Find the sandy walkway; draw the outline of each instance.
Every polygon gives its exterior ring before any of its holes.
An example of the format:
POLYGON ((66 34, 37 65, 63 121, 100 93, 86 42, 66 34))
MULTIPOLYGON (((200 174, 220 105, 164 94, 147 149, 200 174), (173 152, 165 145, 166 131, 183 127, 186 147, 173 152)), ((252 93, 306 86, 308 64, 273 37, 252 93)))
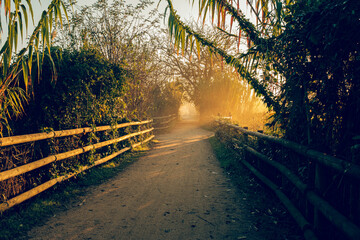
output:
POLYGON ((49 220, 46 225, 34 229, 29 234, 29 238, 36 239, 253 239, 264 239, 259 232, 254 231, 247 217, 242 214, 240 201, 235 190, 220 167, 212 152, 208 139, 213 134, 190 124, 181 124, 170 133, 157 136, 159 143, 144 157, 129 167, 112 180, 91 190, 83 203, 64 212, 49 220))

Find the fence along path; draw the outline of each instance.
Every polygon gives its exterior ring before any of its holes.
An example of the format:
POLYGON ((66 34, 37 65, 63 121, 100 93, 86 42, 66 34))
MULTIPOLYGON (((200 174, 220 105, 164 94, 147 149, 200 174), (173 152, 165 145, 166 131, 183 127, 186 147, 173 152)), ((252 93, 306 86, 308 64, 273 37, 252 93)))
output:
MULTIPOLYGON (((136 136, 147 134, 152 132, 155 128, 151 127, 144 130, 132 133, 113 139, 89 145, 69 151, 49 156, 27 164, 0 172, 0 182, 40 168, 54 162, 70 158, 92 150, 94 150, 132 138, 136 136)), ((152 135, 144 140, 131 145, 96 161, 92 165, 82 166, 75 172, 71 173, 52 179, 14 197, 0 204, 0 212, 4 212, 12 207, 25 201, 33 197, 57 184, 93 167, 104 163, 124 153, 149 141, 156 136, 152 135)), ((0 138, 0 147, 10 146, 18 144, 33 142, 47 139, 63 137, 102 131, 111 130, 133 126, 137 126, 151 124, 154 120, 147 120, 145 121, 141 121, 118 124, 114 126, 100 126, 93 128, 88 127, 75 129, 66 130, 15 136, 0 138)), ((168 115, 168 116, 155 118, 161 120, 160 124, 165 124, 169 123, 175 119, 174 115, 168 115)))
MULTIPOLYGON (((219 126, 225 126, 237 131, 245 136, 245 141, 241 141, 235 138, 231 138, 232 145, 238 149, 242 149, 251 154, 260 160, 275 168, 293 184, 315 208, 319 210, 327 219, 331 223, 336 227, 350 239, 355 240, 360 239, 360 228, 329 203, 327 200, 320 196, 307 185, 299 179, 300 178, 284 165, 276 161, 276 159, 271 159, 267 156, 258 152, 254 148, 250 147, 246 141, 248 135, 278 144, 303 156, 311 159, 344 175, 352 178, 358 180, 360 179, 360 166, 350 162, 331 156, 325 154, 293 142, 257 132, 250 131, 244 128, 231 124, 222 122, 218 120, 219 126)), ((273 190, 279 199, 289 211, 303 231, 306 239, 317 239, 312 229, 314 228, 290 200, 281 190, 281 188, 274 183, 260 171, 243 158, 239 160, 256 176, 271 189, 273 190)))
POLYGON ((163 130, 167 129, 171 127, 171 125, 170 123, 177 119, 176 113, 171 115, 160 117, 154 117, 153 120, 155 127, 156 125, 155 130, 163 130))

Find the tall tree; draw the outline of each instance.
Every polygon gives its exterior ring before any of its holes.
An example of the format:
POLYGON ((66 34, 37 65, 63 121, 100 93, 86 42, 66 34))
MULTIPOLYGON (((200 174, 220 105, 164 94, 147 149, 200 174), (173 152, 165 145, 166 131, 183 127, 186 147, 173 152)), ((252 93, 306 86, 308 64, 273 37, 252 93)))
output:
POLYGON ((146 112, 151 105, 147 103, 148 99, 145 97, 150 89, 149 86, 152 80, 152 72, 157 68, 156 64, 157 50, 158 46, 154 42, 157 37, 156 34, 159 27, 159 18, 157 10, 152 11, 148 14, 146 11, 151 8, 153 3, 148 0, 142 0, 137 4, 128 4, 122 0, 109 1, 107 0, 99 0, 90 6, 85 6, 71 16, 69 26, 60 35, 59 45, 69 48, 81 49, 82 48, 95 48, 111 63, 120 66, 127 71, 127 90, 124 97, 128 113, 133 112, 135 116, 146 112))
MULTIPOLYGON (((210 118, 218 113, 222 115, 232 115, 233 119, 247 125, 256 123, 249 120, 254 118, 256 112, 266 112, 260 98, 255 96, 248 83, 242 79, 232 66, 224 65, 221 57, 210 51, 205 47, 200 46, 197 54, 191 52, 189 47, 184 49, 184 54, 177 54, 173 47, 170 43, 166 52, 164 50, 164 62, 170 70, 171 76, 179 80, 183 85, 190 99, 196 106, 203 120, 210 118)), ((230 52, 236 50, 235 40, 222 32, 217 32, 213 30, 205 28, 198 28, 193 25, 197 32, 208 35, 212 41, 216 41, 218 45, 230 52)), ((256 116, 257 125, 262 126, 261 117, 256 116)))
POLYGON ((276 112, 274 120, 285 130, 285 137, 304 144, 310 144, 324 151, 345 155, 353 143, 352 137, 360 134, 360 130, 356 122, 360 112, 359 87, 359 60, 358 55, 360 51, 359 32, 355 29, 359 28, 360 2, 355 0, 336 1, 276 0, 253 1, 247 0, 248 6, 254 17, 253 22, 245 18, 244 9, 240 9, 239 1, 229 0, 202 0, 190 2, 199 4, 199 15, 205 18, 209 16, 217 27, 218 31, 239 40, 237 44, 245 42, 247 46, 245 50, 236 53, 227 51, 215 41, 185 24, 176 13, 171 0, 167 0, 169 10, 168 21, 168 27, 176 46, 183 50, 187 46, 203 45, 224 58, 225 62, 235 67, 240 75, 253 87, 257 94, 262 95, 265 103, 276 112))

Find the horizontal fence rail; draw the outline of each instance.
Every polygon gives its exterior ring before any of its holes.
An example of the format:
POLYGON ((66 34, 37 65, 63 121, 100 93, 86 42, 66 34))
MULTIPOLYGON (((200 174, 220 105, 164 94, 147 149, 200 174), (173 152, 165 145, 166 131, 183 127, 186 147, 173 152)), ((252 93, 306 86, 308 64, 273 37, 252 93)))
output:
POLYGON ((284 176, 288 178, 290 182, 292 182, 295 187, 300 190, 301 193, 304 194, 311 204, 320 210, 329 221, 340 229, 349 236, 352 236, 351 239, 355 239, 360 236, 359 228, 343 215, 333 207, 325 200, 316 193, 310 190, 306 184, 302 182, 299 178, 286 167, 283 165, 272 160, 271 160, 264 155, 259 153, 252 148, 244 144, 245 150, 260 159, 271 165, 281 172, 284 176))
POLYGON ((162 130, 167 129, 171 127, 171 123, 178 118, 176 114, 171 114, 171 115, 159 117, 155 117, 153 118, 154 122, 154 129, 157 130, 162 130))
POLYGON ((271 136, 267 135, 257 132, 253 132, 241 127, 231 124, 227 124, 227 126, 234 128, 245 134, 257 137, 261 139, 267 140, 271 142, 279 144, 286 148, 290 149, 303 156, 308 157, 318 162, 339 172, 345 175, 347 175, 360 180, 360 166, 355 164, 317 151, 305 146, 296 143, 291 141, 271 136))
POLYGON ((176 116, 176 114, 169 114, 171 115, 161 116, 151 118, 153 119, 153 121, 158 120, 170 118, 176 116))
POLYGON ((250 171, 274 192, 289 212, 293 217, 303 232, 306 240, 316 240, 318 239, 310 228, 310 224, 309 223, 301 213, 294 205, 286 195, 281 191, 279 187, 265 176, 259 172, 259 171, 246 161, 242 159, 243 160, 240 160, 250 171))
POLYGON ((145 124, 150 123, 153 121, 151 120, 147 120, 145 121, 137 122, 133 122, 118 124, 113 126, 107 125, 109 126, 101 126, 94 128, 89 127, 57 131, 53 131, 46 133, 39 133, 24 135, 15 136, 0 138, 0 147, 18 144, 23 143, 31 142, 48 139, 75 135, 78 134, 83 134, 93 132, 105 131, 108 130, 122 128, 130 126, 141 125, 145 124))
POLYGON ((114 139, 90 145, 70 151, 53 155, 47 157, 25 165, 23 165, 13 169, 1 172, 0 173, 0 181, 2 181, 19 175, 36 169, 44 166, 53 162, 63 160, 71 157, 76 156, 89 151, 101 148, 105 146, 123 141, 132 137, 147 133, 153 130, 152 128, 146 130, 126 135, 119 138, 114 139))
POLYGON ((87 170, 93 167, 104 163, 129 150, 149 141, 154 138, 154 135, 150 136, 150 137, 143 141, 132 145, 131 147, 127 147, 119 151, 101 159, 97 161, 95 161, 93 165, 87 166, 83 166, 77 171, 73 173, 58 177, 50 180, 32 189, 13 198, 5 202, 0 204, 0 212, 6 211, 12 207, 29 199, 48 189, 52 187, 56 184, 71 178, 78 174, 87 170))
MULTIPOLYGON (((32 134, 15 136, 0 138, 0 147, 9 147, 21 144, 30 143, 43 140, 74 136, 80 134, 85 134, 118 129, 133 126, 139 126, 149 124, 159 125, 162 127, 156 128, 149 126, 146 130, 142 130, 112 139, 88 145, 68 151, 47 156, 38 160, 15 167, 11 169, 0 172, 0 182, 11 179, 30 172, 34 170, 39 169, 53 163, 57 162, 95 150, 121 142, 142 135, 149 135, 154 129, 164 129, 170 127, 170 123, 176 119, 176 114, 157 117, 149 120, 117 124, 112 126, 110 125, 104 126, 88 127, 73 129, 32 134)), ((124 153, 149 141, 156 136, 151 135, 144 140, 137 143, 133 143, 130 147, 125 147, 117 151, 94 162, 90 165, 81 166, 74 172, 63 175, 47 181, 39 185, 19 194, 12 198, 0 203, 0 212, 6 211, 12 207, 25 201, 33 197, 57 184, 93 167, 104 163, 124 153)))
MULTIPOLYGON (((141 130, 140 129, 135 132, 108 140, 88 145, 68 151, 47 156, 38 160, 0 172, 0 182, 14 178, 53 163, 61 161, 91 151, 115 144, 139 136, 148 135, 155 129, 149 125, 147 129, 141 130)), ((144 140, 137 143, 133 143, 130 147, 125 147, 117 151, 94 162, 90 165, 81 166, 74 172, 63 175, 47 181, 39 185, 17 195, 0 203, 0 213, 24 201, 29 199, 46 190, 58 183, 68 179, 84 171, 113 159, 117 156, 153 139, 155 135, 151 135, 144 140)), ((142 125, 151 124, 154 120, 147 120, 145 121, 140 121, 117 124, 113 126, 102 126, 91 128, 89 127, 58 131, 54 131, 46 133, 39 133, 0 138, 0 147, 10 147, 19 144, 30 143, 43 140, 56 138, 73 136, 79 134, 84 134, 93 132, 97 132, 109 130, 114 130, 127 127, 134 126, 140 127, 142 125)))
MULTIPOLYGON (((360 239, 360 228, 334 207, 323 197, 316 193, 312 188, 308 186, 295 174, 288 168, 274 159, 271 159, 267 156, 259 152, 245 143, 246 141, 241 141, 235 138, 231 138, 232 145, 235 149, 244 150, 277 170, 281 174, 287 178, 303 195, 308 202, 321 212, 326 219, 350 239, 355 240, 360 239)), ((237 130, 245 136, 253 136, 263 140, 278 144, 299 154, 307 158, 313 159, 319 163, 353 179, 359 179, 360 175, 360 166, 344 160, 333 157, 293 142, 256 132, 250 131, 244 128, 232 124, 215 121, 221 126, 225 126, 237 130)), ((312 230, 312 227, 302 214, 282 191, 280 187, 275 184, 247 161, 242 158, 240 160, 248 169, 271 189, 272 189, 284 205, 289 211, 303 231, 306 239, 317 239, 312 230)))

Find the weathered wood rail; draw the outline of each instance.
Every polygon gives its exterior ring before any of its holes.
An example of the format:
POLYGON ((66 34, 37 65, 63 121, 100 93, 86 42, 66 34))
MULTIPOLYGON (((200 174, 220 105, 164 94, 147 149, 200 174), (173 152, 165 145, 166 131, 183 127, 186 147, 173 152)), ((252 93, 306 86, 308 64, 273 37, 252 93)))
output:
MULTIPOLYGON (((302 181, 300 177, 287 167, 276 159, 259 152, 261 149, 257 150, 252 147, 247 136, 251 136, 260 141, 265 141, 273 143, 292 151, 309 160, 317 163, 341 175, 352 179, 357 182, 360 178, 360 166, 354 163, 337 158, 317 151, 301 145, 294 142, 257 132, 249 131, 248 129, 218 120, 219 129, 227 128, 229 135, 223 137, 227 138, 227 143, 238 153, 242 153, 240 160, 248 169, 273 191, 288 210, 303 231, 306 239, 318 239, 312 230, 317 230, 315 225, 316 221, 314 216, 317 210, 325 217, 327 221, 337 228, 345 237, 352 240, 356 240, 360 239, 360 227, 348 218, 343 212, 332 205, 322 194, 317 191, 315 184, 310 186, 302 181), (296 204, 283 192, 292 192, 277 185, 269 178, 273 175, 279 173, 289 181, 301 194, 303 199, 314 207, 314 214, 306 217, 304 217, 306 211, 295 206, 296 204), (277 173, 267 168, 269 167, 262 168, 263 163, 275 170, 277 173), (252 159, 245 156, 252 155, 252 159), (255 156, 256 161, 253 160, 255 156)), ((280 177, 272 176, 273 180, 280 177)), ((321 176, 314 176, 315 180, 321 176)), ((217 134, 224 134, 224 132, 217 134)))
POLYGON ((175 121, 177 118, 176 114, 171 114, 171 115, 159 117, 155 117, 153 118, 154 126, 154 130, 159 131, 157 130, 162 130, 169 129, 171 127, 171 123, 175 121))
POLYGON ((24 143, 36 141, 43 140, 51 138, 56 138, 75 135, 78 134, 83 134, 93 132, 105 131, 108 130, 122 128, 130 126, 142 125, 145 124, 150 123, 154 120, 148 120, 144 121, 138 122, 133 122, 118 124, 114 126, 106 125, 108 126, 100 126, 93 128, 89 127, 73 129, 68 130, 54 131, 42 133, 38 133, 25 135, 21 135, 2 138, 0 138, 0 147, 19 144, 24 143))
POLYGON ((136 147, 149 141, 155 137, 152 133, 155 128, 150 125, 155 121, 159 121, 162 129, 168 128, 169 123, 173 121, 176 117, 174 115, 159 117, 154 117, 154 120, 141 121, 117 124, 113 126, 98 126, 94 128, 89 127, 74 129, 31 134, 0 138, 0 148, 9 147, 22 144, 33 143, 33 142, 58 138, 69 137, 77 135, 83 135, 91 133, 107 131, 112 131, 123 128, 130 127, 138 127, 139 129, 135 132, 104 141, 92 144, 91 143, 85 146, 68 151, 50 155, 45 157, 25 164, 1 171, 0 174, 0 182, 13 179, 19 176, 23 176, 35 170, 42 171, 42 168, 53 163, 57 163, 66 159, 80 155, 84 153, 97 150, 107 146, 111 146, 124 141, 132 139, 135 137, 143 136, 146 138, 121 149, 93 162, 92 164, 78 167, 76 171, 59 176, 42 183, 15 196, 0 203, 0 213, 5 211, 16 205, 21 203, 52 187, 56 184, 72 177, 95 166, 102 164, 136 147), (142 130, 141 131, 140 126, 144 126, 147 128, 142 130))

